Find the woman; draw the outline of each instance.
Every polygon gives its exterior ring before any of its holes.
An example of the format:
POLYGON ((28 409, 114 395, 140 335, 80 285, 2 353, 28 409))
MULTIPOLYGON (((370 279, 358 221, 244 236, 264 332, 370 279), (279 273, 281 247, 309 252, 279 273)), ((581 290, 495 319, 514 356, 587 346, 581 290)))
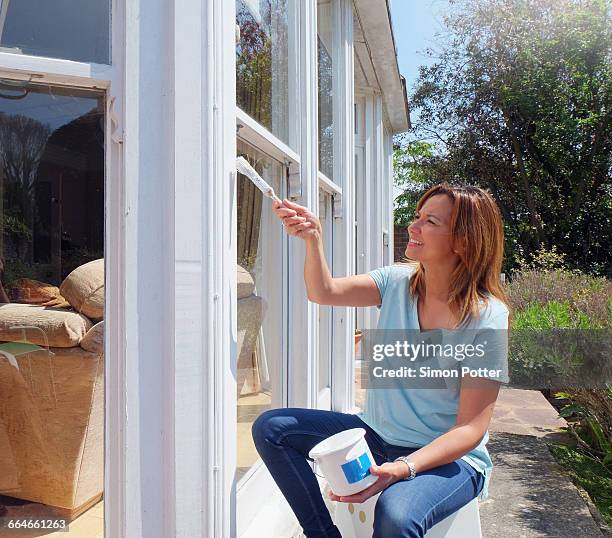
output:
MULTIPOLYGON (((377 463, 369 471, 380 478, 364 492, 347 497, 330 496, 334 501, 359 503, 380 492, 375 511, 374 538, 422 537, 434 525, 478 496, 486 499, 492 464, 485 446, 488 439, 488 427, 501 382, 506 382, 507 346, 504 338, 486 352, 487 365, 493 368, 475 378, 445 380, 445 387, 391 390, 367 390, 365 411, 359 415, 309 409, 278 409, 264 412, 253 425, 253 435, 257 450, 295 513, 307 537, 340 537, 320 494, 319 486, 306 457, 310 449, 324 438, 346 429, 360 427, 366 429, 366 439, 377 463)), ((319 220, 305 208, 286 200, 274 203, 274 209, 289 234, 306 242, 305 279, 309 300, 321 304, 343 306, 380 306, 379 329, 409 329, 423 331, 435 329, 467 329, 453 334, 476 334, 470 341, 488 342, 480 335, 507 332, 509 314, 508 301, 500 285, 500 275, 503 253, 503 225, 498 207, 488 193, 477 187, 458 187, 442 184, 429 189, 419 201, 414 221, 408 228, 410 238, 405 254, 415 264, 384 267, 365 274, 333 279, 326 264, 319 220)))

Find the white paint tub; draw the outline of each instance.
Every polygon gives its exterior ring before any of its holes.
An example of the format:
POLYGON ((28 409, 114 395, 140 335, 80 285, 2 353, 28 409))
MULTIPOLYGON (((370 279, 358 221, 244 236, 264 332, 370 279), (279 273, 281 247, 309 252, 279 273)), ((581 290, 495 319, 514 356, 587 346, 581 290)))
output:
POLYGON ((377 481, 378 477, 370 474, 369 469, 375 462, 370 450, 364 437, 366 432, 364 428, 355 428, 340 432, 319 443, 309 451, 309 457, 318 464, 332 491, 339 496, 348 496, 362 491, 377 481))

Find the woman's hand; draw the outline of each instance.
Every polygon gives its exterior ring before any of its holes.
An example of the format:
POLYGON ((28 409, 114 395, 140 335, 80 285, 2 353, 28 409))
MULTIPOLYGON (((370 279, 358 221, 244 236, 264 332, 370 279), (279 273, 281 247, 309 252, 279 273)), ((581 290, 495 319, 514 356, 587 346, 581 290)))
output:
POLYGON ((277 201, 273 202, 273 209, 277 216, 281 220, 286 232, 290 235, 306 240, 317 239, 322 236, 322 228, 319 219, 305 207, 294 203, 286 199, 281 202, 277 201))
POLYGON ((364 502, 371 497, 379 493, 391 485, 407 477, 410 472, 406 464, 401 462, 387 462, 380 466, 374 465, 370 467, 370 473, 379 477, 377 481, 366 489, 356 494, 348 496, 338 496, 330 491, 329 498, 334 501, 359 504, 364 502))

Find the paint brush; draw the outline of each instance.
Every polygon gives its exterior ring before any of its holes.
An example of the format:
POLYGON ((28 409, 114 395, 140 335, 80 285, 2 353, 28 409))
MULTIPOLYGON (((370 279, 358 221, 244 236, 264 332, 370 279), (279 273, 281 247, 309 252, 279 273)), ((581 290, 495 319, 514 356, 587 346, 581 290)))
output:
POLYGON ((248 162, 244 157, 240 156, 236 158, 236 168, 238 172, 248 177, 257 188, 266 196, 270 198, 274 201, 282 202, 277 196, 272 188, 256 171, 248 162))

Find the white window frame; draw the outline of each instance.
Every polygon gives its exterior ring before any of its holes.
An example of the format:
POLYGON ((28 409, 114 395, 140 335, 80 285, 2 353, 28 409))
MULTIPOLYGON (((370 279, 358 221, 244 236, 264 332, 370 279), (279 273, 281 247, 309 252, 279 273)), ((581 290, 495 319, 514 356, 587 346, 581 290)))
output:
MULTIPOLYGON (((335 35, 334 59, 336 75, 334 97, 334 120, 335 128, 334 151, 334 177, 339 179, 340 193, 336 194, 333 199, 334 227, 334 237, 346 239, 334 242, 334 267, 338 276, 349 276, 354 274, 355 247, 354 206, 353 201, 355 196, 354 159, 354 83, 353 4, 352 0, 334 0, 334 18, 333 22, 335 35)), ((332 365, 332 410, 346 412, 352 411, 354 406, 354 329, 355 307, 333 307, 333 356, 344 360, 335 360, 332 365)))
POLYGON ((62 81, 69 84, 77 80, 89 87, 94 87, 96 83, 102 84, 105 89, 113 79, 113 73, 117 73, 112 65, 94 63, 80 62, 69 60, 27 55, 0 51, 0 65, 3 71, 13 73, 22 80, 29 74, 34 74, 37 80, 42 77, 55 83, 62 81))
MULTIPOLYGON (((363 200, 359 199, 355 223, 358 230, 357 262, 358 270, 363 273, 384 265, 388 257, 385 253, 390 247, 383 244, 393 245, 390 240, 385 240, 384 235, 389 228, 389 223, 386 216, 392 207, 389 201, 391 197, 390 189, 387 184, 388 174, 392 172, 387 164, 387 153, 389 146, 385 139, 382 97, 379 92, 371 88, 359 88, 356 93, 356 98, 358 113, 356 154, 362 165, 360 180, 363 200), (372 220, 371 216, 376 214, 377 218, 372 220)), ((374 306, 357 310, 357 323, 361 329, 375 328, 379 313, 374 306)))
MULTIPOLYGON (((118 486, 123 478, 121 462, 124 458, 121 432, 125 431, 121 418, 121 411, 125 396, 123 389, 123 369, 125 353, 122 343, 125 339, 124 324, 123 261, 124 257, 122 225, 123 209, 123 187, 121 161, 123 136, 121 126, 122 104, 122 58, 113 45, 112 65, 84 62, 0 51, 0 78, 34 82, 40 84, 62 87, 100 90, 104 92, 105 106, 105 176, 104 180, 105 202, 105 230, 104 245, 105 267, 105 399, 104 524, 106 536, 123 536, 125 513, 122 504, 122 496, 118 486)), ((123 35, 123 18, 116 15, 123 0, 112 0, 112 12, 111 39, 113 43, 123 35)))
MULTIPOLYGON (((296 119, 299 123, 299 144, 296 148, 300 155, 300 164, 289 176, 289 198, 318 214, 317 164, 318 160, 318 148, 313 130, 317 128, 316 32, 316 0, 308 0, 303 2, 294 2, 298 6, 299 28, 299 44, 296 51, 298 69, 300 76, 296 78, 296 91, 300 96, 296 119)), ((318 338, 317 324, 318 316, 317 305, 306 300, 307 295, 303 275, 303 263, 305 252, 303 242, 292 238, 289 242, 289 252, 288 256, 289 270, 288 294, 289 304, 288 373, 288 405, 300 407, 316 407, 314 362, 317 356, 318 338)))
MULTIPOLYGON (((331 180, 318 169, 318 120, 314 134, 317 138, 316 149, 317 187, 332 194, 333 230, 332 235, 337 238, 346 238, 346 241, 334 241, 330 262, 334 268, 334 275, 345 276, 354 274, 354 234, 352 202, 344 204, 344 200, 352 201, 354 189, 354 90, 353 5, 350 0, 331 0, 332 49, 333 67, 334 175, 336 181, 331 180)), ((354 307, 333 307, 332 312, 332 331, 331 338, 334 357, 349 357, 348 361, 338 360, 332 361, 331 408, 337 411, 344 411, 353 409, 354 377, 352 364, 354 355, 354 307)), ((327 405, 328 394, 311 396, 318 405, 327 405)), ((314 48, 316 61, 317 28, 315 24, 314 48)), ((314 0, 315 15, 318 1, 314 0)), ((318 98, 318 82, 315 97, 318 98)), ((314 379, 318 384, 318 373, 314 379)), ((321 364, 317 357, 316 365, 321 364)), ((316 112, 318 117, 318 102, 316 112)))
MULTIPOLYGON (((299 148, 304 135, 299 111, 302 105, 300 97, 301 93, 296 87, 301 79, 299 67, 300 57, 299 40, 302 32, 300 24, 303 14, 297 3, 289 1, 288 23, 291 27, 289 45, 289 91, 295 98, 289 100, 289 114, 293 121, 289 122, 288 140, 292 147, 281 140, 236 105, 235 107, 236 127, 238 137, 285 166, 288 173, 287 196, 293 198, 300 197, 303 188, 302 177, 300 173, 301 161, 300 153, 291 147, 299 148)), ((273 503, 278 498, 278 488, 263 463, 259 459, 241 480, 240 488, 236 491, 236 510, 232 512, 236 517, 236 534, 240 536, 258 532, 254 529, 269 522, 259 520, 262 499, 273 503)), ((289 379, 293 372, 288 360, 283 367, 284 373, 287 377, 283 387, 283 400, 287 406, 291 405, 291 390, 289 379)), ((285 293, 283 298, 288 318, 284 328, 288 347, 294 334, 292 330, 289 293, 285 293)), ((283 250, 282 273, 288 276, 290 263, 291 248, 289 244, 283 250)), ((236 443, 236 436, 232 439, 225 438, 224 443, 236 443)), ((287 351, 286 356, 292 357, 287 351)))
POLYGON ((318 172, 318 182, 319 188, 334 196, 342 197, 342 188, 338 185, 329 179, 326 175, 319 171, 318 172))
MULTIPOLYGON (((317 387, 317 409, 331 410, 331 395, 333 391, 333 368, 334 364, 333 345, 334 336, 333 317, 333 306, 327 305, 318 305, 318 311, 319 317, 318 321, 319 341, 317 362, 315 366, 317 387), (320 387, 321 364, 322 360, 321 350, 330 361, 325 363, 329 368, 327 375, 329 382, 324 388, 320 387)), ((325 254, 330 271, 334 274, 333 257, 335 239, 334 234, 334 216, 333 212, 334 200, 334 192, 320 187, 319 192, 319 216, 323 229, 323 242, 325 254), (321 215, 321 207, 323 207, 324 215, 321 215)), ((321 186, 321 176, 325 177, 319 171, 319 182, 321 186)))
MULTIPOLYGON (((334 132, 333 136, 334 176, 336 180, 331 179, 319 169, 318 158, 317 165, 319 183, 330 192, 335 192, 338 196, 337 200, 340 201, 343 182, 337 175, 337 158, 341 153, 341 142, 339 136, 343 127, 340 123, 343 117, 342 109, 346 107, 346 102, 342 100, 341 86, 344 78, 343 71, 346 67, 344 60, 344 49, 341 45, 345 29, 343 25, 343 14, 347 7, 342 0, 329 0, 330 8, 332 39, 330 54, 332 58, 333 67, 332 78, 332 86, 333 92, 332 99, 334 132)), ((318 113, 318 68, 315 72, 317 76, 317 115, 318 113)), ((318 140, 319 126, 317 120, 317 157, 318 155, 318 140)), ((317 1, 314 7, 318 15, 317 1)), ((315 38, 315 52, 318 43, 315 38)), ((318 52, 314 56, 318 61, 318 52)))
POLYGON ((383 153, 382 157, 383 163, 383 192, 383 226, 382 230, 383 236, 382 242, 383 254, 383 265, 392 265, 394 262, 394 200, 393 177, 393 136, 389 127, 385 124, 383 131, 383 153))
MULTIPOLYGON (((238 536, 244 533, 248 528, 260 509, 259 500, 264 499, 269 499, 273 496, 276 486, 264 465, 262 461, 258 459, 236 485, 236 527, 238 536)), ((244 137, 242 133, 253 134, 253 129, 239 129, 239 139, 254 147, 280 163, 284 169, 289 166, 292 153, 286 153, 282 150, 292 151, 281 143, 283 148, 273 145, 273 135, 267 131, 262 145, 256 145, 253 141, 262 142, 261 138, 257 136, 250 138, 244 137)), ((288 270, 287 237, 284 237, 285 241, 281 249, 281 266, 278 276, 278 280, 282 296, 283 312, 288 312, 289 307, 287 299, 286 287, 288 270)), ((281 368, 284 378, 281 388, 281 400, 285 405, 288 401, 287 389, 288 385, 286 378, 288 372, 286 350, 281 358, 282 362, 281 368)), ((286 315, 281 328, 283 341, 286 342, 289 333, 286 315)), ((287 185, 281 185, 281 191, 276 193, 281 198, 287 185)), ((244 118, 238 119, 238 113, 245 114, 237 108, 237 121, 242 122, 244 118)), ((256 125, 258 129, 264 129, 260 125, 256 125)), ((236 443, 236 437, 230 443, 236 443)))
POLYGON ((236 107, 236 124, 238 136, 267 155, 286 165, 294 165, 299 166, 300 162, 299 154, 297 153, 238 107, 236 107))
MULTIPOLYGON (((339 115, 335 140, 339 148, 335 154, 335 174, 346 179, 346 184, 340 185, 320 177, 318 170, 317 47, 316 0, 295 2, 298 8, 296 15, 299 28, 299 42, 295 48, 299 76, 289 78, 296 83, 295 92, 300 96, 294 116, 297 130, 288 147, 241 111, 236 112, 236 123, 241 126, 238 135, 278 160, 284 159, 289 166, 288 197, 318 214, 319 190, 323 189, 334 196, 333 232, 338 237, 346 237, 348 241, 336 242, 333 262, 340 275, 354 274, 354 218, 351 204, 342 204, 342 196, 351 201, 354 192, 352 177, 354 168, 353 53, 353 6, 351 0, 334 0, 334 21, 342 31, 337 40, 343 44, 342 49, 335 50, 337 68, 341 75, 337 83, 335 114, 339 115)), ((288 244, 288 355, 290 359, 287 365, 288 383, 288 406, 315 408, 320 404, 318 393, 318 305, 307 301, 303 273, 303 264, 305 251, 303 242, 292 238, 288 244)), ((248 525, 238 521, 237 535, 245 537, 267 535, 272 536, 291 535, 287 525, 295 525, 295 519, 265 468, 261 466, 249 481, 257 488, 252 490, 262 502, 257 515, 248 525)), ((334 390, 329 394, 331 407, 338 411, 352 410, 353 392, 354 308, 333 308, 334 356, 348 357, 348 361, 336 360, 332 366, 331 379, 334 390)), ((233 442, 234 437, 226 435, 223 442, 233 442)))

